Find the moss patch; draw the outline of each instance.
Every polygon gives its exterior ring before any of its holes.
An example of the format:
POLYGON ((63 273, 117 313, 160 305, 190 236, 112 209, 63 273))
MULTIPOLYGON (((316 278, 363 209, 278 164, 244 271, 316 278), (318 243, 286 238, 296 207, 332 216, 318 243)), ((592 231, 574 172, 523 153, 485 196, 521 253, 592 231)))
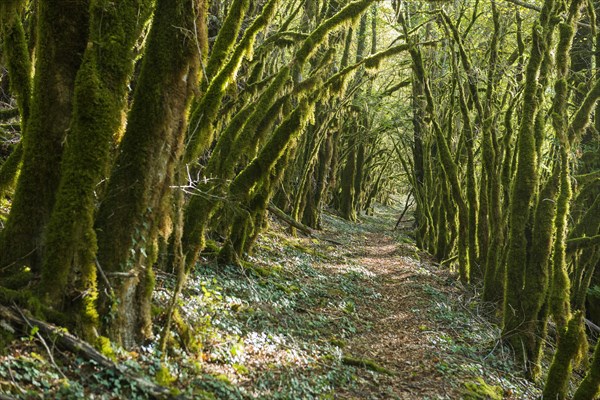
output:
POLYGON ((473 382, 465 382, 465 388, 464 395, 463 399, 468 400, 502 400, 504 397, 502 388, 498 386, 493 386, 486 383, 483 378, 479 378, 473 382))

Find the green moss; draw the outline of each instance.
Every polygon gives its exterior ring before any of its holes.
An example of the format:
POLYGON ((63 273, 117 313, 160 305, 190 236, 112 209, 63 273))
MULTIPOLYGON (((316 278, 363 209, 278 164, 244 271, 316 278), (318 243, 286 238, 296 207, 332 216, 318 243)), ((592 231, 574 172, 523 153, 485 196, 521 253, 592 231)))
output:
MULTIPOLYGON (((519 129, 516 153, 517 166, 510 195, 509 226, 507 249, 508 253, 504 281, 503 331, 515 348, 520 348, 522 339, 519 333, 524 318, 522 314, 524 298, 523 288, 525 284, 523 269, 527 264, 527 253, 531 244, 526 234, 531 214, 531 204, 536 193, 539 179, 537 166, 538 162, 538 157, 536 137, 536 122, 540 100, 538 96, 539 76, 546 47, 550 39, 545 35, 543 30, 547 28, 548 20, 553 11, 553 0, 546 0, 544 4, 540 22, 536 22, 532 29, 532 44, 530 57, 526 70, 526 78, 523 96, 523 105, 521 125, 519 129)), ((521 361, 526 364, 526 359, 521 361)))
POLYGON ((155 379, 156 383, 162 386, 170 387, 177 379, 176 377, 172 375, 168 367, 163 364, 161 364, 161 365, 157 372, 156 371, 155 379))
POLYGON ((132 3, 123 2, 113 6, 100 2, 94 2, 91 7, 90 36, 92 42, 88 45, 75 84, 73 121, 66 147, 62 168, 62 175, 56 198, 56 203, 46 230, 45 243, 47 250, 43 262, 41 289, 51 305, 60 310, 64 297, 70 297, 73 291, 87 293, 81 297, 80 318, 75 317, 85 339, 92 340, 98 321, 95 302, 97 297, 95 256, 97 247, 94 226, 94 215, 96 207, 95 191, 107 168, 113 138, 121 128, 121 114, 126 106, 127 85, 133 70, 133 53, 135 45, 150 13, 152 0, 142 0, 132 3), (66 293, 67 284, 71 286, 66 293))
POLYGON ((28 264, 34 272, 40 272, 42 255, 40 252, 43 233, 55 200, 55 196, 59 183, 65 134, 70 126, 75 77, 82 60, 81 56, 86 45, 89 10, 87 2, 74 2, 67 0, 43 3, 37 8, 37 38, 35 74, 30 109, 30 114, 23 139, 23 163, 9 218, 0 238, 0 266, 13 265, 15 269, 28 264))
POLYGON ((361 13, 367 9, 370 4, 374 2, 373 0, 360 0, 349 3, 337 13, 320 24, 309 36, 302 44, 295 57, 300 67, 301 68, 311 55, 318 49, 320 44, 327 38, 327 34, 336 28, 358 17, 361 13))
POLYGON ((570 179, 569 156, 569 150, 566 140, 560 150, 560 194, 557 201, 556 222, 556 235, 554 243, 553 256, 553 269, 552 282, 549 301, 550 307, 550 311, 559 329, 563 329, 566 325, 571 312, 570 309, 570 281, 567 268, 566 255, 566 240, 568 228, 569 208, 569 204, 572 196, 570 179))
POLYGON ((223 64, 224 60, 227 60, 235 44, 242 23, 244 19, 245 14, 248 9, 250 2, 249 0, 235 0, 230 4, 228 12, 224 22, 218 34, 212 49, 211 54, 206 67, 206 77, 208 81, 212 80, 219 70, 219 67, 223 64))
POLYGON ((241 266, 245 269, 250 271, 260 277, 268 277, 272 275, 273 275, 273 271, 269 268, 253 264, 253 263, 244 260, 244 261, 241 262, 241 266))
POLYGON ((600 81, 597 81, 588 93, 575 114, 572 119, 568 129, 569 140, 572 144, 577 141, 590 123, 590 116, 600 95, 600 81))
POLYGON ((16 13, 8 30, 4 33, 3 48, 9 74, 10 87, 11 91, 17 98, 17 103, 21 118, 21 126, 24 132, 30 113, 31 81, 31 63, 26 38, 21 19, 16 13))
MULTIPOLYGON (((477 197, 475 174, 474 149, 474 141, 473 128, 466 101, 462 85, 458 82, 460 108, 463 116, 463 129, 467 154, 467 173, 466 197, 468 204, 468 256, 474 266, 477 266, 477 261, 479 254, 479 246, 485 247, 485 241, 486 237, 481 237, 484 233, 487 234, 487 194, 486 175, 482 176, 481 183, 479 204, 477 197), (478 210, 482 212, 478 222, 478 210), (480 237, 478 238, 478 232, 480 237)), ((472 271, 472 275, 480 281, 483 277, 483 273, 478 267, 472 271)))
POLYGON ((568 390, 568 384, 571 376, 572 370, 577 358, 580 358, 581 354, 585 354, 586 342, 585 328, 583 322, 583 314, 578 312, 570 318, 568 323, 559 333, 558 346, 548 373, 548 377, 545 384, 543 392, 543 398, 561 400, 567 398, 568 390))
POLYGON ((206 240, 206 244, 203 250, 203 252, 210 253, 208 254, 213 254, 218 253, 219 249, 220 251, 220 246, 216 241, 212 240, 206 240))
MULTIPOLYGON (((276 9, 279 0, 270 0, 263 8, 261 13, 246 31, 227 62, 210 82, 205 94, 194 108, 191 119, 190 126, 191 130, 186 151, 185 160, 189 162, 197 159, 213 140, 213 133, 212 126, 219 112, 222 100, 225 95, 227 86, 233 79, 244 57, 250 55, 255 37, 268 23, 276 9)), ((249 0, 236 0, 232 4, 224 25, 220 30, 206 69, 208 78, 212 78, 212 74, 216 72, 216 67, 226 59, 235 41, 239 27, 243 19, 243 15, 248 7, 249 0)))
POLYGON ((552 246, 555 233, 556 203, 559 187, 559 171, 557 167, 554 172, 540 193, 542 201, 538 203, 535 211, 533 228, 531 253, 525 274, 525 286, 524 291, 529 294, 522 300, 522 314, 524 319, 521 337, 524 350, 529 361, 528 366, 529 375, 536 380, 541 371, 540 363, 541 355, 541 344, 544 340, 544 336, 540 335, 547 321, 547 312, 540 314, 548 297, 552 269, 551 262, 552 246))
MULTIPOLYGON (((152 26, 148 35, 145 53, 125 131, 96 221, 96 231, 98 238, 98 261, 108 276, 113 272, 133 272, 139 279, 113 279, 111 283, 119 301, 116 318, 112 322, 109 330, 111 339, 129 346, 151 334, 151 311, 149 295, 153 290, 152 262, 155 258, 156 243, 164 213, 169 211, 169 198, 174 181, 175 168, 183 150, 183 142, 192 95, 198 84, 202 61, 198 56, 198 45, 202 50, 207 42, 205 3, 190 0, 175 2, 158 0, 152 26), (190 40, 190 33, 198 40, 190 40)), ((106 298, 102 300, 101 309, 108 312, 111 306, 106 298)))
POLYGON ((96 341, 96 345, 95 346, 98 350, 101 353, 105 356, 114 361, 116 361, 116 355, 110 341, 111 340, 106 337, 102 336, 99 336, 96 341))
POLYGON ((600 244, 600 235, 596 235, 591 237, 584 237, 569 239, 566 243, 568 252, 573 252, 582 249, 596 246, 600 244))
POLYGON ((259 125, 265 118, 274 121, 272 109, 276 98, 289 76, 290 68, 284 67, 277 74, 267 88, 260 96, 256 103, 244 108, 236 115, 220 137, 217 143, 204 173, 206 176, 218 178, 217 180, 201 183, 198 189, 200 193, 207 193, 192 197, 186 210, 185 225, 183 236, 183 248, 187 255, 186 260, 189 269, 196 261, 197 255, 204 247, 204 238, 206 225, 220 203, 219 198, 223 197, 223 191, 222 182, 226 182, 234 176, 235 168, 241 161, 242 155, 252 153, 252 145, 258 145, 260 139, 256 137, 267 129, 259 129, 259 125))
MULTIPOLYGON (((463 196, 461 189, 462 186, 459 180, 458 168, 451 155, 450 149, 442 131, 438 123, 434 119, 433 124, 436 141, 440 154, 442 165, 445 175, 449 182, 453 201, 456 203, 458 210, 459 229, 458 236, 458 244, 459 272, 461 280, 465 283, 469 283, 471 274, 470 261, 468 258, 468 207, 463 196)), ((426 89, 428 100, 428 104, 433 108, 433 101, 429 89, 426 89)))
POLYGON ((10 26, 13 16, 21 10, 25 6, 26 2, 25 0, 3 0, 0 4, 0 34, 7 25, 10 26))
POLYGON ((254 187, 266 177, 271 169, 283 154, 290 143, 294 141, 301 133, 311 113, 314 106, 314 100, 309 102, 306 98, 296 108, 277 128, 258 156, 235 178, 230 186, 230 192, 234 198, 242 200, 248 197, 254 187))
POLYGON ((355 141, 351 140, 349 144, 350 149, 342 173, 340 182, 341 190, 339 201, 339 208, 341 213, 344 218, 350 221, 356 221, 357 217, 354 205, 354 200, 356 195, 355 190, 354 180, 357 168, 356 156, 355 141))
POLYGON ((236 159, 235 154, 241 152, 234 144, 241 134, 246 124, 256 111, 257 103, 250 103, 244 107, 233 117, 219 137, 212 151, 210 159, 205 171, 205 176, 218 177, 219 179, 218 185, 221 179, 226 180, 231 173, 226 173, 234 168, 228 164, 226 160, 230 158, 236 159), (233 157, 230 153, 234 153, 233 157))
POLYGON ((346 347, 347 343, 345 340, 337 338, 331 338, 329 342, 333 345, 338 347, 341 348, 342 348, 346 347))
POLYGON ((573 400, 589 400, 597 398, 598 394, 600 394, 600 341, 598 341, 595 348, 592 360, 585 377, 577 389, 573 396, 573 400))
POLYGON ((0 167, 0 198, 2 198, 13 190, 17 180, 22 163, 23 147, 22 142, 19 142, 8 158, 6 160, 0 167))
POLYGON ((349 356, 342 356, 342 364, 364 368, 372 371, 392 376, 396 375, 394 372, 376 363, 375 361, 367 359, 362 359, 349 356))
POLYGON ((26 286, 30 281, 33 277, 33 275, 30 268, 25 267, 20 270, 15 272, 8 276, 7 276, 0 280, 0 285, 6 288, 18 290, 26 286))
POLYGON ((383 60, 407 51, 409 49, 409 45, 405 44, 402 44, 391 47, 387 49, 371 55, 371 56, 365 58, 363 62, 366 68, 372 70, 380 69, 380 65, 383 60))
POLYGON ((32 296, 31 292, 22 290, 17 290, 11 289, 0 285, 0 304, 10 304, 14 302, 21 305, 27 305, 27 304, 32 296))
POLYGON ((196 338, 195 336, 197 333, 197 328, 192 327, 183 320, 183 319, 176 308, 173 312, 172 319, 175 327, 178 331, 179 334, 180 344, 183 348, 190 352, 195 352, 200 350, 202 345, 196 338))
POLYGON ((486 383, 483 378, 479 377, 475 382, 467 382, 464 384, 465 388, 462 398, 466 400, 502 400, 504 397, 502 388, 498 386, 493 386, 486 383))
MULTIPOLYGON (((295 152, 296 147, 295 141, 291 141, 284 150, 282 156, 277 159, 274 166, 265 173, 255 189, 241 196, 242 202, 241 204, 242 208, 234 221, 229 227, 229 237, 219 255, 221 260, 228 262, 232 262, 239 263, 242 255, 249 253, 260 232, 264 225, 267 207, 274 193, 275 189, 281 180, 286 169, 295 152)), ((301 133, 303 128, 300 128, 298 134, 301 133)))

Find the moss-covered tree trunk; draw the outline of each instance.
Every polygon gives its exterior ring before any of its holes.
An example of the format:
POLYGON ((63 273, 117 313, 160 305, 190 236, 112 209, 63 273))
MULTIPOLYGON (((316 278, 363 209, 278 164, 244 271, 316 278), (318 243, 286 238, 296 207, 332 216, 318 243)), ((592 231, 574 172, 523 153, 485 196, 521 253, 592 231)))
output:
POLYGON ((254 108, 248 110, 249 116, 242 110, 233 118, 229 126, 219 138, 204 173, 210 180, 199 185, 199 194, 192 197, 185 211, 182 245, 185 256, 187 270, 191 269, 197 260, 199 252, 203 250, 205 245, 205 237, 209 222, 227 192, 227 182, 234 178, 236 169, 245 155, 257 150, 253 148, 275 121, 276 117, 279 113, 282 102, 276 100, 279 94, 290 75, 290 67, 283 67, 268 87, 259 97, 254 108))
MULTIPOLYGON (((315 103, 319 97, 315 92, 315 88, 321 81, 320 72, 302 81, 302 72, 309 59, 326 39, 331 31, 349 20, 359 16, 374 0, 363 0, 350 3, 330 18, 324 21, 302 41, 290 64, 277 73, 276 77, 286 77, 291 75, 295 80, 294 95, 300 97, 298 105, 281 123, 267 140, 256 156, 233 180, 229 186, 229 198, 239 203, 242 209, 247 209, 249 203, 254 197, 255 191, 260 190, 270 170, 285 152, 291 144, 295 142, 313 113, 315 103)), ((194 257, 186 257, 188 265, 195 257, 196 250, 203 248, 203 240, 206 224, 197 225, 189 212, 186 217, 184 233, 184 241, 185 251, 190 253, 194 257)), ((275 117, 284 105, 289 103, 287 96, 282 96, 273 106, 277 111, 269 114, 271 118, 258 119, 258 129, 262 133, 257 138, 260 143, 264 142, 266 134, 275 121, 275 117), (264 127, 259 126, 265 121, 264 127)), ((238 243, 247 242, 242 238, 229 241, 227 246, 222 249, 221 260, 226 261, 237 261, 232 258, 239 256, 241 249, 236 248, 232 252, 230 246, 233 242, 238 243)), ((320 66, 329 64, 331 52, 325 52, 324 61, 320 66)), ((238 139, 243 143, 253 136, 240 135, 238 139)), ((201 206, 188 209, 196 213, 203 213, 201 206)), ((232 222, 228 221, 226 231, 232 233, 232 222)), ((239 226, 244 229, 245 223, 239 226)), ((226 168, 236 168, 230 165, 226 168)), ((199 200, 197 204, 203 203, 199 200)))
MULTIPOLYGON (((463 118, 463 130, 466 144, 467 160, 466 172, 467 176, 467 188, 466 192, 468 204, 468 248, 469 260, 474 260, 470 263, 473 268, 471 272, 473 277, 477 277, 480 279, 484 276, 479 268, 474 268, 474 263, 478 258, 478 246, 477 229, 478 217, 477 213, 478 209, 478 202, 476 189, 475 172, 474 147, 474 141, 473 128, 461 82, 458 83, 460 107, 463 118)), ((486 229, 487 225, 479 228, 486 229)), ((458 77, 454 78, 458 81, 458 77)))
MULTIPOLYGON (((532 354, 522 353, 520 350, 527 334, 523 329, 523 322, 528 320, 532 314, 536 317, 546 298, 545 290, 541 289, 533 293, 525 293, 524 269, 528 262, 528 249, 531 241, 527 236, 532 205, 538 186, 538 155, 535 131, 535 117, 538 113, 539 103, 538 88, 540 72, 546 49, 549 45, 547 31, 551 29, 551 20, 554 16, 555 4, 553 0, 546 0, 543 6, 539 22, 535 22, 532 31, 532 45, 526 73, 523 101, 522 119, 518 134, 518 145, 516 150, 517 164, 510 196, 508 247, 507 263, 505 271, 503 321, 503 334, 523 358, 521 361, 526 365, 532 354), (526 303, 531 311, 524 315, 526 303)), ((531 276, 537 276, 541 279, 548 273, 542 270, 537 273, 528 270, 531 276)))
POLYGON ((113 339, 127 347, 140 340, 151 335, 150 298, 154 284, 152 267, 156 259, 156 243, 159 218, 170 208, 168 187, 173 181, 173 171, 181 154, 188 110, 192 94, 198 84, 200 60, 206 52, 205 5, 202 1, 190 0, 179 2, 158 0, 143 62, 125 132, 97 219, 98 259, 100 266, 108 277, 116 299, 101 298, 101 312, 111 318, 107 326, 107 333, 113 339))
POLYGON ((329 169, 333 155, 334 139, 333 132, 328 132, 323 144, 320 147, 316 169, 315 186, 310 206, 305 212, 303 218, 303 223, 310 227, 317 229, 321 229, 321 210, 326 197, 328 186, 328 182, 331 172, 329 169))
POLYGON ((235 220, 230 229, 234 228, 233 234, 221 251, 220 258, 225 263, 238 262, 249 234, 250 223, 249 219, 251 207, 250 202, 254 198, 253 194, 259 192, 262 185, 266 185, 271 170, 283 155, 288 152, 303 131, 308 118, 314 107, 316 100, 305 98, 279 126, 256 158, 242 171, 238 174, 232 182, 229 189, 231 198, 240 203, 243 215, 235 220))
POLYGON ((45 249, 40 290, 48 306, 66 312, 79 333, 88 340, 92 340, 98 321, 96 306, 96 236, 94 230, 97 185, 104 177, 110 158, 110 152, 114 138, 119 136, 126 107, 127 86, 133 70, 134 47, 150 14, 153 1, 146 0, 122 2, 111 6, 102 1, 92 0, 90 7, 90 35, 83 61, 76 80, 73 117, 66 143, 61 171, 61 178, 54 207, 45 234, 45 249))
POLYGON ((82 55, 87 42, 89 6, 87 1, 56 0, 58 1, 40 1, 37 16, 36 41, 36 61, 30 114, 23 139, 23 163, 7 225, 0 235, 0 266, 4 274, 19 271, 21 267, 28 266, 34 274, 40 272, 43 253, 42 244, 44 229, 49 220, 60 178, 60 167, 65 137, 70 125, 76 75, 82 60, 82 55))
POLYGON ((353 137, 348 141, 349 151, 341 174, 340 181, 341 189, 339 203, 339 209, 342 217, 350 221, 355 221, 357 217, 355 207, 354 209, 355 187, 354 183, 356 172, 356 142, 353 137))
MULTIPOLYGON (((600 256, 597 245, 579 250, 573 248, 569 252, 570 258, 574 261, 571 276, 572 287, 571 302, 575 309, 584 309, 589 287, 600 256)), ((596 196, 595 200, 583 214, 580 220, 572 229, 569 234, 569 242, 572 243, 579 238, 592 238, 599 234, 600 230, 600 196, 596 196)))
POLYGON ((239 43, 234 47, 238 32, 249 4, 249 0, 236 0, 232 4, 223 27, 219 32, 208 62, 206 78, 203 82, 202 87, 206 86, 206 90, 193 107, 186 147, 185 162, 194 162, 212 142, 214 138, 213 124, 217 118, 226 89, 236 74, 244 57, 251 53, 252 48, 256 35, 267 26, 276 10, 279 0, 271 0, 266 3, 261 13, 252 23, 244 33, 239 43), (228 58, 227 53, 233 53, 228 58))
POLYGON ((573 396, 573 400, 595 400, 600 393, 600 341, 598 341, 595 348, 592 360, 585 378, 582 380, 573 396))
MULTIPOLYGON (((16 98, 20 120, 21 132, 25 131, 29 119, 31 95, 31 62, 24 30, 20 15, 14 11, 10 16, 5 16, 8 20, 5 27, 4 37, 2 47, 9 76, 10 90, 16 98)), ((19 142, 14 149, 8 158, 0 167, 0 199, 13 188, 17 178, 22 159, 23 149, 22 142, 19 142)))
POLYGON ((410 50, 412 61, 412 65, 415 72, 416 78, 420 80, 424 90, 425 97, 427 104, 427 111, 430 116, 438 152, 443 170, 450 187, 450 192, 454 203, 450 207, 456 207, 458 211, 458 259, 460 280, 467 284, 470 280, 470 264, 468 252, 468 238, 469 216, 468 207, 461 189, 457 166, 453 158, 446 138, 437 120, 435 114, 436 106, 431 89, 428 83, 419 48, 413 46, 410 50))
MULTIPOLYGON (((356 171, 354 177, 354 197, 353 208, 357 217, 360 212, 363 199, 363 188, 365 181, 365 157, 366 147, 365 143, 360 142, 358 145, 356 157, 356 171)), ((368 129, 368 126, 363 127, 368 129)))
POLYGON ((568 385, 573 367, 573 360, 582 356, 581 343, 586 340, 583 325, 583 316, 580 311, 570 318, 567 324, 562 327, 559 332, 558 342, 558 346, 548 373, 548 377, 544 386, 543 395, 543 399, 553 399, 562 400, 567 398, 568 392, 568 385))
MULTIPOLYGON (((352 221, 357 219, 357 205, 360 196, 362 177, 362 168, 361 157, 364 162, 364 145, 361 139, 357 137, 358 132, 365 133, 366 126, 361 125, 365 118, 360 114, 361 110, 359 108, 358 113, 354 112, 349 132, 351 136, 348 141, 348 151, 345 164, 341 174, 340 181, 341 190, 339 202, 339 209, 343 218, 352 221)), ((356 38, 356 62, 361 61, 365 55, 367 32, 367 14, 363 14, 361 18, 356 38)), ((355 85, 359 85, 362 73, 355 77, 355 85)), ((353 104, 350 113, 360 106, 353 104)), ((359 90, 355 96, 357 97, 363 92, 359 90)))
MULTIPOLYGON (((502 191, 501 184, 501 162, 500 146, 498 142, 496 124, 497 118, 494 111, 495 96, 499 80, 499 48, 501 44, 501 34, 502 30, 500 14, 493 0, 491 6, 494 27, 494 31, 490 43, 490 52, 484 113, 485 157, 487 159, 484 166, 487 179, 488 202, 487 213, 487 224, 488 236, 485 245, 480 244, 479 255, 479 263, 484 275, 484 286, 487 285, 488 289, 492 286, 497 289, 502 287, 502 282, 498 277, 500 268, 498 263, 501 250, 504 243, 503 216, 501 198, 502 191)), ((500 290, 489 292, 484 290, 484 296, 485 300, 497 301, 501 299, 500 290)), ((504 132, 510 137, 508 129, 504 132)))
POLYGON ((413 146, 411 147, 413 159, 413 185, 415 190, 416 208, 414 213, 415 217, 415 224, 417 235, 417 245, 423 247, 427 229, 427 219, 425 215, 425 210, 427 207, 424 200, 425 198, 424 194, 425 173, 423 149, 424 148, 423 137, 426 132, 425 116, 424 93, 423 86, 420 80, 416 76, 413 70, 411 82, 412 90, 412 114, 413 136, 413 146))
MULTIPOLYGON (((529 259, 525 273, 525 293, 534 293, 522 306, 524 318, 522 331, 528 362, 529 375, 537 379, 541 370, 540 362, 542 346, 545 336, 548 311, 552 311, 552 291, 549 292, 549 284, 554 287, 565 266, 556 267, 562 263, 556 258, 551 258, 553 241, 555 245, 564 242, 565 220, 571 195, 569 187, 565 186, 565 179, 569 174, 566 155, 568 151, 567 128, 567 114, 566 103, 568 96, 566 83, 569 61, 568 55, 573 35, 568 23, 573 24, 576 15, 571 15, 569 21, 561 24, 556 61, 557 77, 553 107, 552 122, 560 145, 559 156, 553 167, 553 173, 540 192, 533 218, 529 259), (548 298, 550 292, 550 306, 545 304, 548 298)), ((571 312, 565 312, 564 316, 565 322, 558 325, 563 327, 571 312)), ((571 9, 576 10, 579 3, 573 1, 571 9)), ((567 282, 563 281, 562 286, 567 282)))

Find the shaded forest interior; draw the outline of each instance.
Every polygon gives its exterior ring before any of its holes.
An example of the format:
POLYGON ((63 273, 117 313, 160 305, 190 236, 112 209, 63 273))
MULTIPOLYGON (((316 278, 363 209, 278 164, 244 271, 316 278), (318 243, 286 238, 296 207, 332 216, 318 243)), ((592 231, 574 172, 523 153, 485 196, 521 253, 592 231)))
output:
MULTIPOLYGON (((277 316, 275 308, 254 315, 243 301, 221 309, 207 299, 223 300, 218 284, 237 282, 232 271, 270 282, 291 302, 306 289, 292 272, 312 274, 272 262, 278 245, 282 250, 298 240, 325 246, 313 261, 326 263, 328 253, 353 247, 346 234, 366 249, 370 245, 351 234, 360 224, 385 230, 401 227, 395 246, 415 245, 403 266, 433 265, 459 288, 485 306, 488 320, 497 324, 496 344, 513 356, 512 371, 527 378, 543 399, 595 399, 600 392, 600 345, 595 345, 600 323, 600 125, 600 2, 593 0, 459 0, 452 3, 357 0, 79 0, 1 0, 0 11, 0 344, 12 361, 23 337, 45 348, 51 364, 65 378, 47 345, 55 342, 136 383, 138 389, 117 396, 236 398, 250 396, 273 398, 272 387, 237 392, 212 370, 198 386, 175 387, 174 366, 196 357, 200 370, 213 359, 203 349, 212 340, 223 340, 223 331, 213 330, 219 315, 246 309, 248 321, 277 316), (125 366, 123 356, 142 353, 154 360, 137 369, 125 366), (197 307, 211 314, 186 315, 195 293, 202 294, 197 307), (296 283, 288 285, 273 282, 273 275, 296 283)), ((346 367, 410 379, 371 360, 347 356, 334 348, 318 365, 339 365, 318 386, 314 381, 285 398, 351 396, 346 367)), ((516 389, 486 385, 484 378, 465 387, 472 398, 510 398, 516 389)), ((364 272, 380 277, 391 262, 390 276, 405 273, 396 257, 381 257, 364 272)), ((244 351, 239 331, 237 344, 227 347, 234 375, 252 374, 236 357, 244 351)), ((0 388, 8 397, 34 395, 4 381, 13 370, 0 368, 0 388)), ((86 388, 62 387, 64 397, 91 396, 86 388)), ((343 338, 323 338, 335 347, 358 333, 347 327, 343 338)), ((310 315, 328 312, 317 304, 298 306, 310 315)), ((342 312, 355 316, 355 300, 343 301, 342 312)), ((389 292, 390 277, 377 282, 393 305, 389 292)), ((313 296, 338 296, 332 288, 313 296)), ((370 231, 369 240, 389 240, 370 231)), ((317 251, 305 242, 303 254, 317 251)), ((315 338, 327 333, 315 328, 315 338)))

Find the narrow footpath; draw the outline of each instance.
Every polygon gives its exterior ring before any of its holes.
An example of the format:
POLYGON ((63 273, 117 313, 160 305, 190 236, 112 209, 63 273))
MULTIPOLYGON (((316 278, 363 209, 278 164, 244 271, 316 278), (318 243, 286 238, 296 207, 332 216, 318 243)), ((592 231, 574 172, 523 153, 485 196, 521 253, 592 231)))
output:
MULTIPOLYGON (((428 255, 418 250, 408 236, 409 226, 396 232, 391 231, 396 216, 392 208, 378 207, 375 216, 362 216, 359 224, 352 228, 344 222, 332 217, 328 218, 326 235, 343 240, 344 246, 348 251, 345 255, 362 267, 371 278, 367 283, 380 295, 357 306, 358 318, 365 322, 363 329, 351 338, 343 350, 353 357, 371 360, 384 373, 374 374, 367 368, 359 369, 359 384, 339 391, 337 398, 360 399, 460 399, 467 398, 532 399, 539 395, 539 391, 523 378, 515 375, 510 353, 500 345, 498 327, 489 322, 490 316, 484 306, 478 303, 476 295, 462 287, 452 272, 435 264, 428 255)), ((323 267, 336 269, 336 264, 323 267)))

